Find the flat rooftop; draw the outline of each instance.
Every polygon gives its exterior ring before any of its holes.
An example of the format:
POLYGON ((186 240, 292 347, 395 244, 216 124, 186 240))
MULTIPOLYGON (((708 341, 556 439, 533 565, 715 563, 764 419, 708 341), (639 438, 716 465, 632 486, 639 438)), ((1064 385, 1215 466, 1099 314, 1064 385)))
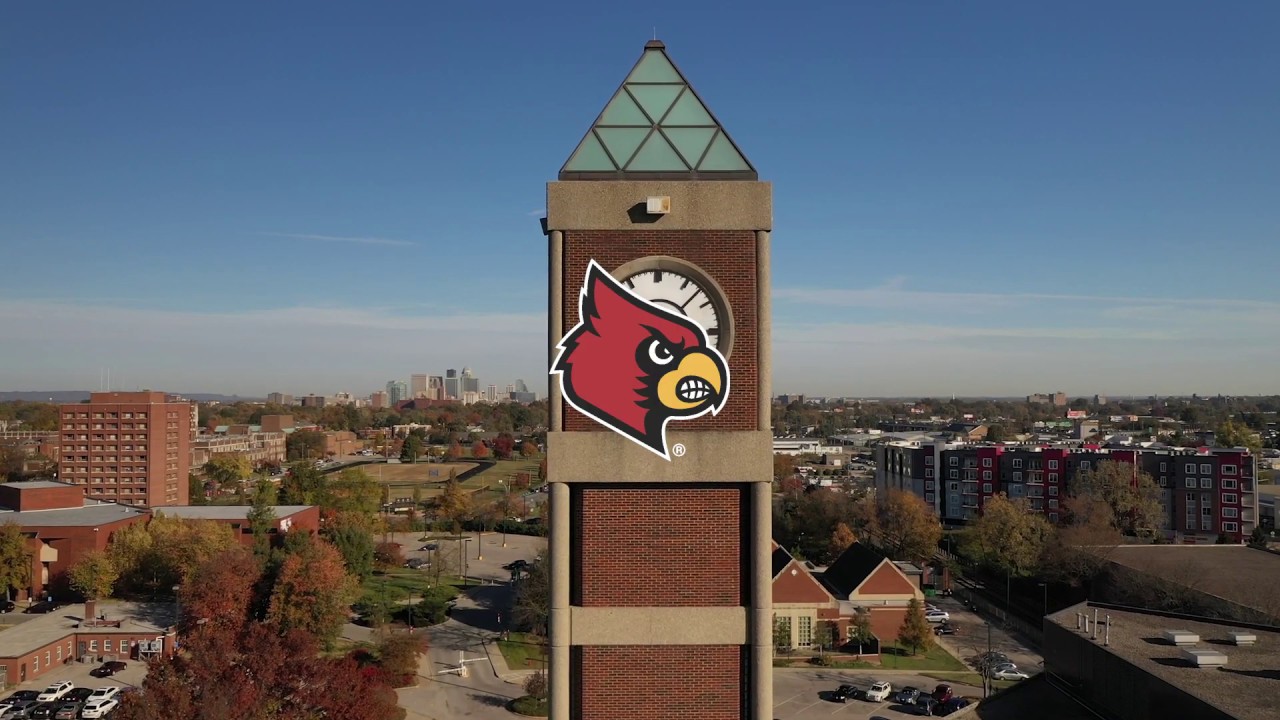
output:
POLYGON ((1026 720, 1031 717, 1037 720, 1097 720, 1097 716, 1048 682, 1043 673, 1037 675, 1001 692, 979 705, 974 715, 982 720, 1026 720))
MULTIPOLYGON (((1243 629, 1228 623, 1183 620, 1152 614, 1098 608, 1099 619, 1109 614, 1111 619, 1110 644, 1102 649, 1241 720, 1275 720, 1274 694, 1280 675, 1280 631, 1248 630, 1257 636, 1256 645, 1236 646, 1230 643, 1227 632, 1243 629), (1225 668, 1194 668, 1181 658, 1182 648, 1167 644, 1161 635, 1171 629, 1190 631, 1199 635, 1200 640, 1196 647, 1224 652, 1228 659, 1225 668)), ((1083 603, 1048 616, 1051 621, 1091 642, 1083 632, 1075 629, 1075 613, 1084 609, 1083 603)))
POLYGON ((81 604, 63 606, 51 612, 17 624, 0 633, 0 657, 12 658, 21 656, 79 632, 91 632, 97 634, 153 634, 161 637, 167 628, 176 622, 176 606, 172 603, 146 603, 99 601, 94 614, 105 615, 108 621, 121 620, 121 627, 102 627, 80 628, 80 623, 84 620, 85 606, 81 604))
POLYGON ((1207 593, 1280 618, 1280 555, 1240 545, 1124 545, 1111 550, 1107 558, 1118 564, 1144 572, 1197 591, 1207 593))
POLYGON ((15 511, 8 508, 0 507, 0 523, 13 522, 23 526, 74 527, 97 526, 135 517, 146 514, 146 509, 113 503, 103 502, 86 498, 81 507, 61 508, 43 510, 15 511))
MULTIPOLYGON (((159 506, 152 508, 153 514, 188 519, 221 520, 245 520, 252 506, 159 506)), ((303 505, 282 505, 273 507, 277 518, 286 517, 309 509, 315 506, 303 505)))

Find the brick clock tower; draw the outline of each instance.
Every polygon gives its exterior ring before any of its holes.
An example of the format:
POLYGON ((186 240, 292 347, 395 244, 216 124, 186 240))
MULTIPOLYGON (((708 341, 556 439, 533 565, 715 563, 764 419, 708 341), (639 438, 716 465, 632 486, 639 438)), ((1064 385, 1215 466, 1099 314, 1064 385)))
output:
POLYGON ((680 719, 685 720, 767 720, 772 717, 771 486, 769 235, 772 223, 771 191, 656 40, 651 41, 548 189, 545 229, 549 239, 551 416, 548 450, 551 513, 550 716, 552 720, 680 719))

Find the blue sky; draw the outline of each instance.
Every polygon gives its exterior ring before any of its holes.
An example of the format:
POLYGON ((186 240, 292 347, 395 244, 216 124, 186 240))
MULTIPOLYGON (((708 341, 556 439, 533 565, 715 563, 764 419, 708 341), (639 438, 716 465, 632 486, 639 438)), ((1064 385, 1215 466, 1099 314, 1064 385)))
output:
POLYGON ((232 393, 369 391, 410 374, 471 365, 484 382, 544 384, 546 242, 536 227, 547 183, 556 173, 654 32, 774 190, 775 391, 838 395, 1089 393, 1278 392, 1272 366, 1280 343, 1280 143, 1277 139, 1280 5, 1270 2, 994 2, 714 3, 653 1, 636 7, 603 3, 125 3, 11 3, 0 26, 0 339, 0 390, 97 388, 101 368, 110 367, 117 386, 232 393))

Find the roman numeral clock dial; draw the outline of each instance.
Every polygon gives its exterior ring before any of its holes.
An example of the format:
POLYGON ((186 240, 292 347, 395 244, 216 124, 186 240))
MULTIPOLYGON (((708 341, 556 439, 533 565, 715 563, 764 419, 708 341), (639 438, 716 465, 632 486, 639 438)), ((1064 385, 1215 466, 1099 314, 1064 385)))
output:
POLYGON ((728 338, 723 326, 723 302, 717 290, 704 284, 687 274, 671 270, 651 269, 627 275, 621 282, 638 295, 660 306, 687 317, 700 325, 707 333, 709 338, 721 352, 727 352, 728 338))

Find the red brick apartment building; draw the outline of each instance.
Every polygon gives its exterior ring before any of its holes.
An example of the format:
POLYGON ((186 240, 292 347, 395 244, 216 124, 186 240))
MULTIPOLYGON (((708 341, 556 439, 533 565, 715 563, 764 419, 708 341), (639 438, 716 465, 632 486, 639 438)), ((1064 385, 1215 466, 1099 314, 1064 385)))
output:
POLYGON ((186 505, 189 499, 188 480, 194 431, 194 403, 172 400, 164 392, 93 392, 88 403, 61 405, 61 456, 59 464, 59 479, 82 487, 86 496, 124 504, 141 506, 186 505))
POLYGON ((997 493, 1028 498, 1033 508, 1044 512, 1053 523, 1064 517, 1064 505, 1072 478, 1106 460, 1127 463, 1150 474, 1162 490, 1166 536, 1176 541, 1191 543, 1215 542, 1221 533, 1236 543, 1248 537, 1258 522, 1258 498, 1255 485, 1256 460, 1246 448, 1106 448, 1092 444, 1054 446, 947 443, 890 442, 877 449, 876 489, 880 492, 897 489, 913 492, 935 509, 944 521, 964 521, 977 517, 988 500, 997 493))

